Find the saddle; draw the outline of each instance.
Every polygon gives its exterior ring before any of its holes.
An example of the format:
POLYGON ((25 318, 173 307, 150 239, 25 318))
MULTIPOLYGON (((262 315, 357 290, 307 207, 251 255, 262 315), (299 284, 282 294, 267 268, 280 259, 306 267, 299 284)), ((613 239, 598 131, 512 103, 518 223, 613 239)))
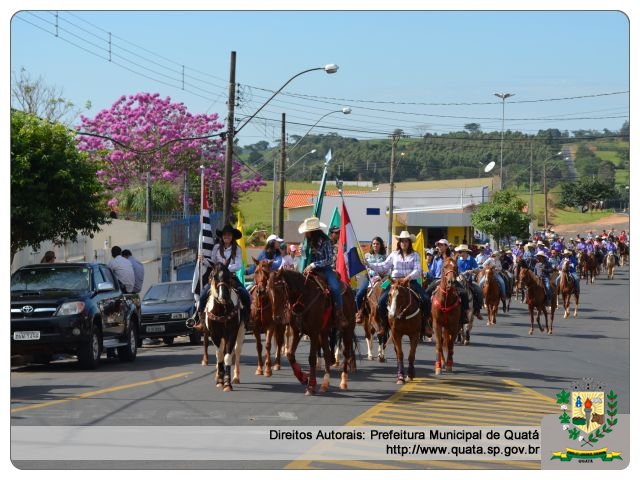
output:
MULTIPOLYGON (((322 274, 313 271, 309 273, 308 278, 313 280, 322 289, 325 296, 330 295, 330 291, 326 280, 322 274)), ((341 295, 344 295, 349 287, 348 285, 343 282, 344 281, 339 280, 340 287, 340 291, 341 295)))

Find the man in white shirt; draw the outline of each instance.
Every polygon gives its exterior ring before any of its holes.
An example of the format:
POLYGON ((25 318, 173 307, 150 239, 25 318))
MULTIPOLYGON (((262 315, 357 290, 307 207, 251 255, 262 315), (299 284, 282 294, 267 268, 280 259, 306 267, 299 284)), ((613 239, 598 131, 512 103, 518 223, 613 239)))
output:
POLYGON ((113 259, 109 262, 108 267, 111 269, 115 276, 122 286, 123 291, 126 293, 133 293, 135 282, 135 275, 131 262, 122 256, 122 249, 118 246, 112 247, 111 252, 113 259))
POLYGON ((122 256, 126 259, 131 262, 134 272, 134 284, 133 293, 140 293, 143 285, 144 279, 144 267, 142 263, 132 256, 132 252, 128 249, 122 250, 122 256))

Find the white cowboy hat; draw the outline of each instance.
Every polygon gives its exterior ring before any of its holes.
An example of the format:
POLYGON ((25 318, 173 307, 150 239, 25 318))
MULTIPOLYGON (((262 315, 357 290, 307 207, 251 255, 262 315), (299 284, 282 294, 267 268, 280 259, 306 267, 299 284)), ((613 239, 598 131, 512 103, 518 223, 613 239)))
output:
POLYGON ((454 249, 456 252, 460 252, 465 251, 469 252, 469 250, 468 245, 464 244, 462 244, 460 245, 454 249))
POLYGON ((298 229, 299 233, 301 234, 312 231, 324 229, 326 228, 326 225, 320 222, 319 218, 315 217, 311 217, 305 219, 298 229))
POLYGON ((414 242, 416 238, 415 235, 411 234, 407 231, 401 231, 400 235, 397 236, 398 241, 399 240, 404 239, 408 239, 412 242, 414 242))
POLYGON ((518 239, 515 243, 516 246, 522 245, 522 242, 519 240, 518 239))
POLYGON ((276 234, 272 234, 267 237, 266 242, 268 243, 273 240, 278 241, 276 242, 282 243, 283 241, 283 239, 278 237, 276 234))
POLYGON ((545 256, 543 257, 548 258, 545 252, 544 251, 540 251, 536 252, 535 257, 539 256, 545 256))
POLYGON ((527 248, 535 247, 537 245, 533 244, 535 243, 529 242, 524 246, 527 248))
POLYGON ((545 245, 543 244, 545 243, 540 240, 538 240, 537 243, 537 245, 545 245))
POLYGON ((435 245, 442 244, 446 246, 449 247, 449 243, 447 239, 442 239, 435 243, 437 244, 435 245))
POLYGON ((564 255, 570 255, 573 253, 570 250, 566 249, 564 249, 563 254, 564 255))

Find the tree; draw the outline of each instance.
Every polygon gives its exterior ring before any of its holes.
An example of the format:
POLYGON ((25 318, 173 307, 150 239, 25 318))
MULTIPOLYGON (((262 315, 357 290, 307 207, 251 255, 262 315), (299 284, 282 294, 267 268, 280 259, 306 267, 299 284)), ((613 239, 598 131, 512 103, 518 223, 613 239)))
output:
POLYGON ((506 190, 496 192, 490 201, 479 205, 471 215, 471 224, 477 229, 499 239, 509 236, 514 236, 523 237, 527 235, 530 218, 528 214, 523 212, 525 202, 518 197, 515 193, 506 190))
MULTIPOLYGON (((35 79, 22 67, 19 74, 12 72, 11 93, 11 100, 12 108, 31 114, 51 122, 61 122, 69 125, 79 116, 79 111, 74 104, 63 96, 63 90, 56 87, 46 85, 42 77, 35 79)), ((87 108, 90 108, 90 102, 87 102, 87 108)))
POLYGON ((599 180, 605 183, 611 183, 611 184, 615 183, 615 165, 610 161, 606 160, 601 162, 598 171, 598 176, 599 180))
POLYGON ((61 245, 65 240, 77 241, 78 232, 89 236, 100 230, 100 226, 108 221, 101 194, 103 190, 96 178, 96 168, 94 163, 87 160, 84 155, 77 151, 73 137, 65 126, 51 123, 24 112, 11 111, 11 262, 17 251, 28 246, 37 248, 41 242, 48 240, 61 245))
POLYGON ((481 128, 480 124, 476 123, 469 123, 464 125, 464 129, 469 131, 472 134, 480 132, 480 128, 481 128))
POLYGON ((561 197, 561 202, 566 205, 572 207, 580 207, 587 205, 591 202, 599 200, 609 200, 618 196, 615 190, 613 182, 605 182, 598 179, 587 178, 583 178, 575 182, 566 183, 562 184, 561 197))
MULTIPOLYGON (((217 190, 222 190, 224 182, 224 150, 222 136, 214 134, 224 126, 218 122, 218 115, 190 114, 183 103, 172 103, 169 97, 162 99, 159 94, 139 93, 128 97, 123 96, 115 102, 111 108, 103 110, 92 120, 82 116, 79 131, 100 135, 105 138, 83 135, 78 137, 78 148, 85 152, 102 167, 97 172, 99 180, 108 189, 116 193, 127 187, 145 184, 148 172, 152 183, 159 179, 171 181, 185 174, 196 174, 200 165, 204 165, 205 179, 217 190)), ((232 169, 232 187, 234 198, 241 192, 258 189, 264 184, 260 177, 252 176, 248 179, 240 178, 244 168, 240 162, 234 161, 232 169)))

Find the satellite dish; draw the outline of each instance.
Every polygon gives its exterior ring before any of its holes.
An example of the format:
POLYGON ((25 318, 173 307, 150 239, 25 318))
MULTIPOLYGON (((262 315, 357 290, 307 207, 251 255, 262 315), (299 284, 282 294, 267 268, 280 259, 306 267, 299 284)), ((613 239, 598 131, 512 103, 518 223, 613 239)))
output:
POLYGON ((484 171, 486 173, 490 172, 495 166, 495 161, 491 161, 490 163, 485 166, 484 171))

